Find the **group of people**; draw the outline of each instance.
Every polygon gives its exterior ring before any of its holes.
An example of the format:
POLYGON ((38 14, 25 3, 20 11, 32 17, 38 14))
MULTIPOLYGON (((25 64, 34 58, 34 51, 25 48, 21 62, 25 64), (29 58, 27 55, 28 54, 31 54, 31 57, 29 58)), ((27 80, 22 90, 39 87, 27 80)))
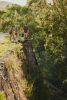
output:
MULTIPOLYGON (((10 37, 10 40, 13 40, 14 42, 18 42, 18 34, 17 30, 15 26, 14 26, 10 29, 9 33, 10 37)), ((24 39, 28 39, 29 34, 29 30, 27 25, 25 25, 23 29, 24 31, 24 39)))

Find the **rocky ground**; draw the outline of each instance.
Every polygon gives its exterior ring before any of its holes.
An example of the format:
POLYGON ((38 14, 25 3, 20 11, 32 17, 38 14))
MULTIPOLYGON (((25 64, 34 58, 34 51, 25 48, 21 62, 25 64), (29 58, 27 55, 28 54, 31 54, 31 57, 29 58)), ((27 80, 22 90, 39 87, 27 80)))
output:
POLYGON ((0 92, 3 92, 5 96, 4 98, 6 98, 3 100, 28 100, 24 92, 24 80, 25 82, 23 71, 21 66, 22 66, 21 60, 17 57, 17 53, 18 54, 21 47, 19 43, 18 44, 14 43, 10 43, 8 42, 4 43, 5 41, 4 42, 5 38, 5 35, 3 35, 2 37, 1 35, 0 43, 1 45, 0 44, 1 47, 0 48, 3 48, 3 52, 4 52, 2 56, 2 50, 0 51, 1 55, 0 60, 0 92), (5 49, 1 46, 5 45, 7 46, 8 43, 8 48, 5 48, 5 49))

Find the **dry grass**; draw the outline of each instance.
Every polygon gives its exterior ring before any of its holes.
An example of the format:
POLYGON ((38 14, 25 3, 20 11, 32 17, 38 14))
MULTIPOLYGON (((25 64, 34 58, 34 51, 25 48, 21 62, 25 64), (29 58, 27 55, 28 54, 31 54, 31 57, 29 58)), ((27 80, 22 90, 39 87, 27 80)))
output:
POLYGON ((7 51, 13 49, 14 47, 15 51, 16 53, 17 51, 17 53, 21 51, 19 51, 21 47, 22 46, 18 43, 19 44, 12 43, 9 39, 9 37, 5 37, 5 39, 3 43, 0 43, 0 57, 3 57, 7 51))

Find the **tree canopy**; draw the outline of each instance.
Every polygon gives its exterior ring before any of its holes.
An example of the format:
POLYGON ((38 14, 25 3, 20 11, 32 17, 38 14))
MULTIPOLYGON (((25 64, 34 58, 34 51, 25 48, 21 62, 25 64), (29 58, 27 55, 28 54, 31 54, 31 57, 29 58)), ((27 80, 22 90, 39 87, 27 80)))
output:
MULTIPOLYGON (((53 5, 47 3, 46 0, 30 0, 27 6, 22 7, 17 5, 10 5, 5 8, 5 10, 0 12, 0 30, 3 31, 8 31, 11 26, 14 25, 18 28, 18 33, 19 31, 22 35, 23 33, 23 26, 27 24, 29 28, 30 32, 30 39, 31 39, 33 43, 33 47, 35 52, 39 67, 37 68, 40 70, 42 77, 46 77, 46 79, 48 79, 51 84, 62 91, 63 91, 62 95, 54 93, 53 92, 50 88, 50 86, 48 86, 45 84, 44 90, 41 91, 44 91, 44 99, 43 97, 42 100, 44 100, 45 97, 46 99, 47 100, 66 100, 67 98, 67 80, 67 61, 67 32, 67 5, 66 7, 67 1, 65 0, 53 0, 53 5), (42 42, 45 49, 41 51, 42 46, 42 42), (56 96, 57 94, 57 98, 56 96)), ((36 97, 36 95, 35 94, 35 99, 32 100, 41 100, 42 99, 40 98, 36 97)), ((40 89, 40 96, 42 95, 40 89)))

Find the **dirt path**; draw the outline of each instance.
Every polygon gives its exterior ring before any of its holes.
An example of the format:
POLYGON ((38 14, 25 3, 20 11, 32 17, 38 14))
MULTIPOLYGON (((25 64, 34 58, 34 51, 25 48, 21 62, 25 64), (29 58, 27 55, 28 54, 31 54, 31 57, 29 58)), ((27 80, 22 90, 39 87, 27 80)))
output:
POLYGON ((0 32, 0 43, 4 43, 5 39, 5 38, 7 35, 7 33, 4 33, 0 32))

